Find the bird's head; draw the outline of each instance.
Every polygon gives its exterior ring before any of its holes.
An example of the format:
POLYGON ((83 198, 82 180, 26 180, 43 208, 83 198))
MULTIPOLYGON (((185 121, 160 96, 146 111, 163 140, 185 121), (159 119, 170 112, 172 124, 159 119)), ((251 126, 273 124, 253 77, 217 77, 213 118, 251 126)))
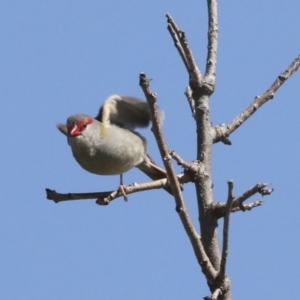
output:
POLYGON ((93 123, 93 118, 90 117, 86 115, 81 114, 77 114, 69 117, 66 124, 58 124, 57 127, 62 133, 69 137, 75 137, 81 135, 88 126, 93 123))

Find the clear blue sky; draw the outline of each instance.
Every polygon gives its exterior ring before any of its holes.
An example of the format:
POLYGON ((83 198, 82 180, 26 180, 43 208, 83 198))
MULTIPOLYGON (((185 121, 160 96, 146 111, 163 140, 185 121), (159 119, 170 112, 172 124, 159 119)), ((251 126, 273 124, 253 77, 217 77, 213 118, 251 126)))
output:
MULTIPOLYGON (((200 299, 209 292, 186 235, 176 213, 173 199, 162 190, 130 195, 128 204, 120 198, 106 207, 96 206, 93 200, 55 204, 46 199, 44 189, 48 187, 61 192, 86 192, 115 189, 118 185, 118 177, 100 177, 85 172, 74 160, 65 139, 55 127, 56 123, 65 121, 69 115, 79 112, 95 115, 102 101, 113 92, 143 97, 138 81, 139 72, 143 71, 153 79, 152 86, 166 115, 164 129, 169 147, 188 160, 196 158, 195 125, 183 93, 188 81, 187 75, 166 28, 165 14, 169 11, 186 34, 202 71, 206 56, 207 17, 206 1, 119 1, 113 0, 91 1, 54 1, 4 1, 0 2, 1 124, 1 137, 0 266, 1 299, 17 300, 142 299, 200 299)), ((258 182, 269 182, 276 189, 272 196, 266 198, 263 206, 250 212, 233 214, 231 219, 228 270, 231 279, 234 299, 296 299, 299 295, 300 244, 299 223, 299 179, 300 171, 299 148, 300 73, 298 72, 280 89, 275 98, 264 106, 231 137, 233 146, 215 145, 213 153, 213 169, 214 191, 217 200, 225 201, 227 193, 227 180, 234 179, 236 196, 258 182)), ((215 92, 211 99, 212 121, 218 124, 230 121, 250 103, 256 95, 262 94, 300 52, 299 22, 300 0, 278 1, 266 0, 257 2, 249 1, 219 1, 220 31, 217 83, 215 92)), ((197 211, 194 193, 194 186, 185 187, 184 195, 194 221, 197 226, 197 211)), ((149 151, 158 163, 162 166, 151 130, 142 130, 149 142, 149 151)), ((125 175, 125 182, 146 181, 146 177, 138 170, 132 170, 125 175)))

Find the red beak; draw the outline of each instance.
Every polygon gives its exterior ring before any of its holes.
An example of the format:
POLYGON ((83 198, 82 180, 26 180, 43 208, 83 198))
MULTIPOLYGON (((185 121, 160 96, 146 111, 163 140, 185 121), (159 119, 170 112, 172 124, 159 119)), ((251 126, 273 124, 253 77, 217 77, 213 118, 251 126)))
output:
POLYGON ((74 126, 67 126, 68 128, 68 132, 69 136, 74 137, 75 137, 82 134, 81 133, 81 132, 77 124, 74 124, 74 126))

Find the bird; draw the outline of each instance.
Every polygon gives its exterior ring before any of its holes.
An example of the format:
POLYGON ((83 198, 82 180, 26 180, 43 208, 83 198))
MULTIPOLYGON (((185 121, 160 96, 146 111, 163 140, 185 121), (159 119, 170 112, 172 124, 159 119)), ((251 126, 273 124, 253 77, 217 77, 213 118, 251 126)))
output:
MULTIPOLYGON (((153 180, 167 178, 166 171, 158 166, 147 153, 147 144, 146 140, 142 135, 135 131, 135 127, 146 127, 150 124, 151 118, 148 103, 136 97, 117 95, 110 95, 104 102, 95 118, 85 114, 75 114, 70 116, 67 120, 66 124, 57 124, 58 130, 66 136, 73 155, 75 159, 82 168, 91 173, 99 175, 120 175, 121 180, 120 187, 126 201, 126 192, 124 193, 122 178, 122 174, 135 167, 140 170, 153 180)), ((172 191, 170 187, 164 187, 165 190, 172 195, 172 191)))

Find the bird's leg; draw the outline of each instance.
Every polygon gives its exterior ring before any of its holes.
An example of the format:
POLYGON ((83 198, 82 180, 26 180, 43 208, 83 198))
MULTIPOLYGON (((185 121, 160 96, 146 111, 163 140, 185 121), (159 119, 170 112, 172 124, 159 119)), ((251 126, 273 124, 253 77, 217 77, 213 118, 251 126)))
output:
POLYGON ((121 193, 123 195, 124 201, 126 201, 127 203, 128 199, 126 193, 126 186, 123 185, 123 174, 120 174, 120 185, 118 189, 120 194, 121 193))

